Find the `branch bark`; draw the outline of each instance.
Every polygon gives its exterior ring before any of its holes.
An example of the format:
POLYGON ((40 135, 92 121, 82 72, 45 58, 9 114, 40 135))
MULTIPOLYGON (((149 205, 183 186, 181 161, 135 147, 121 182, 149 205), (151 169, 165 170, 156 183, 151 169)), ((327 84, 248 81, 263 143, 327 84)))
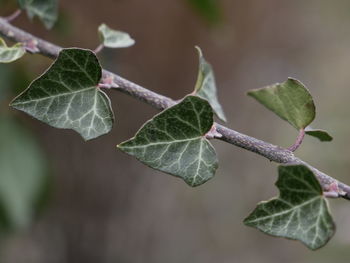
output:
MULTIPOLYGON (((310 168, 316 175, 325 192, 329 192, 332 188, 333 197, 341 197, 350 200, 350 186, 347 185, 320 171, 295 156, 292 151, 280 147, 235 131, 215 122, 216 129, 222 136, 216 138, 260 155, 272 161, 283 164, 303 164, 310 168), (336 192, 334 192, 334 185, 338 186, 336 192)), ((158 109, 163 110, 176 104, 176 101, 164 96, 151 91, 120 76, 107 70, 103 70, 103 78, 112 78, 119 88, 112 89, 125 93, 158 109)), ((62 47, 53 44, 30 34, 12 25, 4 18, 0 18, 0 34, 12 41, 24 43, 35 40, 37 43, 38 53, 53 59, 57 57, 62 47)))

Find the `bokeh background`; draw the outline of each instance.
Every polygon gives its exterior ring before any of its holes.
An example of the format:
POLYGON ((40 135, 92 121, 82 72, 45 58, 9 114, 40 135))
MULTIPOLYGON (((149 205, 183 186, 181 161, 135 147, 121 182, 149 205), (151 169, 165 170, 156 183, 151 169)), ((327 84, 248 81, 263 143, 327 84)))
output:
MULTIPOLYGON (((0 67, 1 115, 16 119, 36 145, 19 144, 14 134, 0 129, 0 136, 13 143, 12 148, 17 147, 13 154, 1 146, 0 151, 4 166, 13 165, 25 174, 27 167, 18 167, 34 156, 40 172, 44 171, 46 191, 40 197, 40 210, 32 223, 18 222, 19 229, 1 232, 0 262, 13 263, 77 263, 146 262, 155 263, 270 262, 347 262, 350 257, 350 202, 343 200, 329 200, 338 231, 327 246, 315 252, 310 251, 298 242, 268 236, 243 225, 242 220, 255 208, 257 201, 269 199, 278 193, 274 185, 277 176, 276 165, 257 155, 218 141, 214 141, 220 160, 220 167, 214 179, 200 187, 193 189, 180 180, 153 170, 117 150, 115 145, 133 136, 140 126, 157 112, 149 106, 121 93, 109 92, 116 117, 116 125, 111 133, 86 143, 74 132, 52 128, 8 107, 8 102, 53 62, 40 56, 27 56, 14 64, 0 67)), ((295 77, 307 85, 315 99, 317 111, 314 127, 326 129, 335 137, 332 143, 321 143, 312 137, 306 138, 297 155, 329 174, 350 184, 350 155, 349 119, 350 79, 350 2, 345 0, 263 0, 221 0, 204 9, 196 8, 194 1, 178 0, 98 0, 60 0, 60 22, 49 32, 36 20, 32 24, 23 14, 13 24, 65 47, 80 47, 93 49, 98 45, 97 26, 103 22, 114 28, 129 32, 136 41, 135 47, 117 50, 104 50, 99 56, 104 67, 150 89, 178 100, 193 90, 197 74, 197 54, 193 45, 199 45, 215 70, 220 99, 228 117, 228 126, 239 131, 285 147, 293 143, 298 132, 247 96, 246 91, 295 77)), ((0 16, 8 15, 16 9, 16 2, 12 0, 0 0, 0 16)))

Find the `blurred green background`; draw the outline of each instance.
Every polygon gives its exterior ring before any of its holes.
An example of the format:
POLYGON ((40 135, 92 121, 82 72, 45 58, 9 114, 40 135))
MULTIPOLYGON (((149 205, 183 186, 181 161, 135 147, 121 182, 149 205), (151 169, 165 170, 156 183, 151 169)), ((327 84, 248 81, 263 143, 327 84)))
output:
MULTIPOLYGON (((86 143, 74 132, 52 128, 8 107, 8 102, 47 68, 52 61, 40 56, 27 55, 13 64, 0 66, 0 262, 13 263, 45 263, 174 262, 221 262, 285 262, 346 262, 350 256, 350 202, 343 200, 329 200, 338 231, 327 246, 316 252, 309 251, 299 242, 270 237, 243 225, 242 221, 260 200, 267 200, 278 193, 274 185, 277 176, 276 165, 257 155, 218 141, 214 141, 220 160, 220 167, 215 178, 201 187, 192 189, 180 180, 149 168, 117 150, 115 145, 132 136, 142 124, 157 112, 151 107, 121 93, 109 92, 116 117, 116 125, 110 134, 86 143), (21 209, 29 205, 36 209, 27 211, 21 209), (4 202, 7 197, 12 203, 4 202)), ((193 45, 201 46, 207 59, 214 67, 221 101, 229 121, 229 127, 264 140, 286 147, 293 143, 298 133, 286 123, 245 95, 248 90, 283 81, 290 77, 297 78, 308 86, 316 102, 317 116, 314 127, 327 129, 335 138, 332 143, 322 143, 311 137, 306 138, 297 154, 321 170, 349 184, 350 136, 349 113, 350 83, 350 2, 345 0, 294 0, 224 0, 220 1, 178 0, 124 0, 76 1, 60 0, 60 20, 52 31, 47 31, 39 21, 29 22, 24 14, 13 23, 43 38, 65 47, 95 48, 98 44, 97 27, 103 22, 114 28, 128 32, 136 41, 135 47, 119 50, 105 50, 99 55, 104 67, 159 93, 178 99, 192 91, 197 75, 197 55, 193 45)), ((16 8, 15 0, 0 0, 0 16, 10 15, 16 8)))

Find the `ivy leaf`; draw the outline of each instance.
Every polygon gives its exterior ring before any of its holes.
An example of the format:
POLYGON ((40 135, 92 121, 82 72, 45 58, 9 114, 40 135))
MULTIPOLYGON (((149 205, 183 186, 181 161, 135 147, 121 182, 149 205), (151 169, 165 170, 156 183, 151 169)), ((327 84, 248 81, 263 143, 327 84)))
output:
POLYGON ((315 106, 311 95, 304 85, 296 79, 289 78, 287 81, 280 84, 276 84, 259 89, 253 90, 248 92, 248 95, 254 98, 281 118, 287 121, 297 129, 303 129, 309 125, 315 118, 315 106))
POLYGON ((55 23, 57 19, 58 15, 58 0, 18 0, 18 2, 21 8, 27 11, 27 14, 30 19, 33 19, 34 16, 38 16, 39 18, 44 24, 47 29, 51 29, 55 23))
POLYGON ((308 126, 308 127, 305 128, 305 132, 306 134, 317 138, 321 141, 326 141, 326 142, 334 140, 333 139, 333 138, 327 131, 319 129, 314 129, 308 126))
POLYGON ((18 43, 12 46, 13 47, 8 47, 5 42, 1 37, 0 40, 0 63, 9 63, 14 61, 22 57, 25 53, 26 52, 25 49, 22 44, 18 43))
POLYGON ((117 146, 121 149, 121 150, 135 157, 142 162, 151 167, 181 178, 189 185, 193 187, 204 183, 213 177, 218 166, 218 160, 214 148, 205 137, 206 133, 210 130, 213 124, 213 112, 208 102, 200 98, 193 96, 188 96, 180 103, 162 112, 144 124, 144 125, 137 133, 135 137, 117 146))
POLYGON ((101 24, 98 29, 99 35, 101 41, 105 47, 114 48, 123 48, 132 46, 136 42, 130 36, 130 35, 126 33, 121 31, 117 31, 110 28, 106 25, 105 24, 101 24))
POLYGON ((1 169, 0 178, 0 204, 2 215, 0 221, 0 226, 14 230, 28 226, 36 212, 36 206, 37 202, 45 188, 47 179, 45 158, 41 150, 32 136, 24 127, 9 117, 0 116, 0 165, 1 169))
POLYGON ((56 128, 72 129, 79 133, 86 140, 92 139, 107 133, 111 130, 114 119, 109 99, 105 93, 100 90, 97 86, 101 78, 102 70, 100 65, 95 55, 92 51, 72 48, 73 49, 63 49, 54 63, 42 76, 32 82, 29 88, 12 101, 11 106, 28 114, 56 128))
POLYGON ((222 120, 226 122, 226 118, 223 110, 218 100, 217 95, 217 91, 214 74, 212 67, 205 59, 202 52, 200 48, 196 46, 199 56, 199 70, 197 80, 195 87, 195 95, 196 95, 205 99, 209 102, 213 109, 216 115, 222 120))
POLYGON ((328 209, 328 205, 323 195, 322 189, 314 174, 310 169, 303 165, 292 165, 288 166, 279 166, 279 177, 276 185, 280 191, 279 197, 273 199, 265 202, 261 202, 257 207, 244 221, 246 225, 257 228, 263 232, 275 236, 299 240, 311 249, 315 250, 325 245, 333 235, 335 230, 335 226, 328 209))

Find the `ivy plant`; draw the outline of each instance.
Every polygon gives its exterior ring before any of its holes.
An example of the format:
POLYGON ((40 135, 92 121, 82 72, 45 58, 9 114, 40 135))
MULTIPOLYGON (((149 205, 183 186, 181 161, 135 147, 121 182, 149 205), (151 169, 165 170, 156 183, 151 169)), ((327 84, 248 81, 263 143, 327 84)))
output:
MULTIPOLYGON (((276 185, 280 192, 279 196, 266 202, 259 203, 255 210, 244 220, 244 224, 256 228, 265 233, 275 236, 298 240, 313 250, 323 247, 335 233, 335 227, 326 198, 330 197, 350 199, 350 187, 323 173, 296 157, 293 152, 300 147, 305 134, 316 137, 322 141, 331 141, 332 137, 324 130, 311 129, 310 125, 316 116, 315 103, 309 90, 298 80, 290 78, 283 82, 247 92, 248 94, 299 131, 299 135, 292 146, 286 149, 267 143, 237 132, 214 122, 214 113, 220 120, 227 121, 223 108, 219 102, 213 68, 205 58, 201 49, 196 46, 199 56, 199 67, 197 80, 192 93, 176 101, 146 89, 113 73, 102 69, 97 54, 103 47, 124 48, 133 45, 135 41, 126 33, 112 29, 103 23, 98 29, 101 45, 93 51, 79 48, 67 48, 63 49, 29 34, 31 43, 38 52, 49 57, 57 57, 52 65, 11 102, 11 106, 53 127, 74 130, 85 140, 93 139, 108 133, 113 129, 114 116, 110 100, 102 89, 114 89, 128 94, 163 110, 146 122, 132 138, 119 144, 117 148, 152 168, 182 179, 191 187, 200 186, 214 177, 219 161, 210 139, 218 139, 251 151, 283 165, 278 167, 278 179, 276 185)), ((0 199, 11 220, 21 225, 20 215, 28 215, 37 186, 25 188, 22 181, 25 171, 18 171, 18 181, 5 173, 10 188, 0 185, 0 199), (13 191, 7 191, 16 184, 24 186, 13 191)), ((0 38, 0 62, 7 63, 20 58, 28 50, 23 42, 23 32, 4 19, 0 19, 0 34, 20 42, 9 48, 0 38), (7 35, 10 28, 12 35, 7 35)), ((57 1, 19 0, 20 8, 25 9, 30 17, 38 16, 49 29, 56 20, 57 1)), ((42 173, 33 166, 32 171, 28 170, 29 176, 24 180, 35 179, 42 173)), ((211 1, 189 1, 204 11, 211 1)), ((6 156, 2 156, 0 162, 9 163, 6 156)), ((24 144, 27 151, 31 151, 32 146, 24 144)), ((7 129, 2 121, 0 129, 7 129)), ((7 141, 1 142, 5 148, 7 141)))
POLYGON ((331 141, 332 138, 326 131, 313 129, 309 126, 315 118, 316 114, 316 108, 312 96, 306 87, 299 81, 290 77, 287 81, 262 88, 254 90, 248 92, 248 95, 254 98, 281 118, 287 121, 294 127, 299 130, 317 138, 323 141, 331 141))
POLYGON ((206 134, 211 130, 213 123, 213 113, 209 103, 205 100, 192 96, 187 96, 183 101, 159 114, 145 124, 137 133, 135 137, 119 145, 118 148, 127 153, 136 157, 137 159, 151 167, 181 178, 190 186, 197 186, 204 183, 213 177, 218 166, 218 160, 214 149, 206 137, 206 134))
POLYGON ((324 246, 333 235, 335 230, 335 226, 329 211, 327 201, 323 195, 322 189, 320 185, 310 169, 303 165, 291 165, 289 166, 279 166, 279 176, 276 185, 280 191, 279 197, 260 203, 257 207, 244 221, 246 225, 251 226, 271 235, 285 237, 299 240, 311 249, 316 249, 324 246))
POLYGON ((113 124, 114 118, 109 99, 105 93, 99 89, 98 84, 102 75, 102 70, 96 56, 92 51, 79 49, 64 49, 60 53, 57 59, 49 69, 41 76, 37 79, 33 81, 27 89, 11 102, 11 106, 28 114, 56 128, 72 129, 79 133, 86 140, 95 138, 110 131, 113 124))

